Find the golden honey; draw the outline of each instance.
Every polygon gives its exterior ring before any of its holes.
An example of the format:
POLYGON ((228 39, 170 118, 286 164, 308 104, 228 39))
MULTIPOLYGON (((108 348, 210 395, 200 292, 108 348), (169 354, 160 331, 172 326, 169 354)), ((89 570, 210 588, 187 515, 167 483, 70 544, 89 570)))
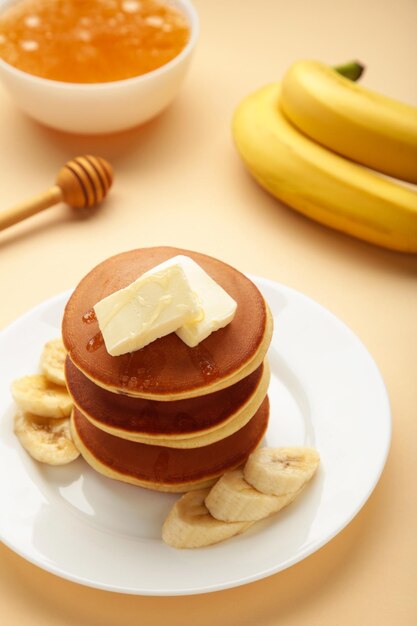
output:
POLYGON ((188 42, 190 31, 186 18, 176 8, 154 0, 22 0, 4 11, 0 17, 0 58, 13 66, 30 74, 53 80, 75 83, 99 83, 126 79, 147 73, 164 65, 178 55, 188 42))

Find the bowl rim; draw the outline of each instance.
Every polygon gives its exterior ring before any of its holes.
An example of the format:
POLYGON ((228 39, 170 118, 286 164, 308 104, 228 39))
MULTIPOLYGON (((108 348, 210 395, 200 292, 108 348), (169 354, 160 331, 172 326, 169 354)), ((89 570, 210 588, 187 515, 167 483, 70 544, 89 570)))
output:
MULTIPOLYGON (((190 36, 185 46, 178 55, 163 65, 144 74, 124 79, 112 81, 92 83, 80 83, 54 80, 34 75, 17 68, 5 61, 0 56, 0 68, 19 79, 34 83, 40 86, 56 88, 66 90, 77 88, 86 91, 115 89, 126 86, 139 83, 146 83, 150 81, 155 77, 168 72, 192 52, 199 36, 200 26, 198 14, 191 0, 161 0, 162 4, 172 5, 182 12, 188 20, 190 31, 190 36)), ((0 15, 6 7, 17 3, 20 0, 0 0, 0 15)))

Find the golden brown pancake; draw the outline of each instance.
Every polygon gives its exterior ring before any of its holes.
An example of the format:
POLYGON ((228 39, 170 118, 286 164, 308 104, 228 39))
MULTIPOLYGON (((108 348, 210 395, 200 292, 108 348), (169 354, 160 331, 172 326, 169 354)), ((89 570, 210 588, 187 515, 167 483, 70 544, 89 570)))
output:
POLYGON ((66 306, 62 328, 63 341, 73 363, 96 384, 106 389, 132 396, 165 401, 190 398, 217 391, 234 384, 254 371, 263 361, 272 336, 272 318, 261 294, 253 282, 231 266, 211 257, 181 249, 164 247, 138 249, 113 256, 97 266, 79 283, 66 306), (146 271, 167 259, 180 254, 190 256, 220 285, 236 300, 238 307, 233 321, 225 327, 213 333, 194 348, 190 348, 173 333, 159 339, 135 352, 115 357, 107 353, 93 310, 94 305, 103 298, 130 284, 146 271))
POLYGON ((186 450, 141 444, 116 437, 96 428, 75 406, 71 420, 71 426, 74 442, 84 458, 94 469, 108 477, 159 491, 181 492, 211 484, 213 480, 228 470, 235 468, 245 462, 249 454, 259 445, 266 430, 269 416, 269 402, 267 396, 259 409, 250 421, 241 429, 229 437, 208 446, 186 450))
POLYGON ((245 425, 258 409, 266 394, 270 378, 269 365, 263 364, 247 377, 229 388, 210 394, 196 398, 164 402, 130 397, 119 394, 112 393, 97 386, 81 373, 67 356, 65 368, 66 379, 68 390, 75 404, 93 425, 109 433, 132 441, 179 448, 204 446, 228 436, 245 425))

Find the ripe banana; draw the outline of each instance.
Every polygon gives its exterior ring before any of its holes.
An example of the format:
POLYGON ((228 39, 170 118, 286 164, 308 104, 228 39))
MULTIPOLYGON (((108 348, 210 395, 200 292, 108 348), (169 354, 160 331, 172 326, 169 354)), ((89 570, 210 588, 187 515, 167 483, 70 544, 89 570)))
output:
POLYGON ((163 525, 162 532, 162 538, 165 543, 176 548, 196 548, 210 545, 224 540, 242 532, 249 528, 253 524, 246 522, 236 522, 228 523, 219 521, 212 517, 203 502, 211 489, 199 489, 185 494, 175 503, 163 525))
POLYGON ((205 504, 211 515, 217 519, 227 522, 248 521, 256 521, 267 517, 280 510, 295 499, 301 490, 291 492, 284 495, 267 495, 254 488, 245 480, 241 468, 224 474, 211 489, 205 500, 205 504))
POLYGON ((314 474, 319 464, 320 459, 316 450, 308 447, 293 447, 291 448, 259 448, 249 456, 243 471, 245 480, 257 490, 264 494, 280 496, 290 495, 301 490, 314 474))
POLYGON ((289 120, 300 130, 314 140, 336 152, 366 166, 393 177, 417 184, 417 108, 407 105, 366 89, 341 75, 337 71, 319 62, 306 60, 294 63, 285 75, 282 82, 281 101, 282 110, 289 120))
POLYGON ((50 381, 62 386, 66 385, 64 369, 65 360, 66 356, 66 352, 61 338, 56 338, 46 343, 41 356, 41 367, 45 375, 50 381))
POLYGON ((66 388, 51 382, 43 375, 30 375, 17 380, 12 383, 11 391, 14 399, 22 410, 42 417, 61 418, 70 416, 72 408, 72 401, 66 389, 66 388))
POLYGON ((307 216, 338 230, 383 247, 404 252, 417 252, 417 193, 409 189, 377 175, 315 143, 296 129, 285 117, 280 107, 280 84, 272 84, 263 88, 244 99, 235 113, 233 120, 233 132, 236 146, 250 172, 261 185, 282 201, 307 216))
POLYGON ((14 431, 22 445, 26 450, 35 460, 52 465, 60 465, 70 463, 80 455, 74 444, 71 437, 68 418, 61 419, 40 417, 29 413, 21 411, 15 416, 14 423, 14 431))

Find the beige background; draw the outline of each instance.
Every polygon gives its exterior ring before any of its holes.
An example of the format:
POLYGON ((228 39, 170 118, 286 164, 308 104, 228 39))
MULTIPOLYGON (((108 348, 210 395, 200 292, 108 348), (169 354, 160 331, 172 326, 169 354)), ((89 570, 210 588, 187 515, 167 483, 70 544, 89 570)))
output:
POLYGON ((153 598, 124 596, 90 589, 59 579, 28 563, 3 546, 0 550, 0 612, 3 624, 26 626, 102 626, 143 624, 261 626, 393 625, 410 626, 417 623, 416 581, 417 509, 415 495, 417 330, 417 257, 385 251, 340 235, 303 218, 264 193, 245 172, 235 152, 230 135, 230 116, 241 97, 264 83, 280 78, 288 65, 299 57, 317 58, 332 64, 356 57, 368 65, 362 84, 417 106, 416 61, 417 3, 413 0, 314 0, 197 0, 203 29, 194 62, 180 96, 167 112, 141 129, 108 138, 85 138, 66 136, 39 126, 20 114, 0 87, 0 207, 6 207, 50 184, 59 166, 72 156, 87 152, 104 155, 114 164, 117 180, 110 198, 91 220, 75 219, 63 205, 0 234, 0 329, 25 310, 73 285, 97 262, 114 253, 139 246, 170 244, 202 251, 219 257, 245 271, 280 281, 311 296, 339 316, 358 334, 375 358, 388 386, 393 412, 393 442, 386 469, 370 500, 349 526, 325 547, 296 566, 259 582, 219 593, 181 598, 153 598))

